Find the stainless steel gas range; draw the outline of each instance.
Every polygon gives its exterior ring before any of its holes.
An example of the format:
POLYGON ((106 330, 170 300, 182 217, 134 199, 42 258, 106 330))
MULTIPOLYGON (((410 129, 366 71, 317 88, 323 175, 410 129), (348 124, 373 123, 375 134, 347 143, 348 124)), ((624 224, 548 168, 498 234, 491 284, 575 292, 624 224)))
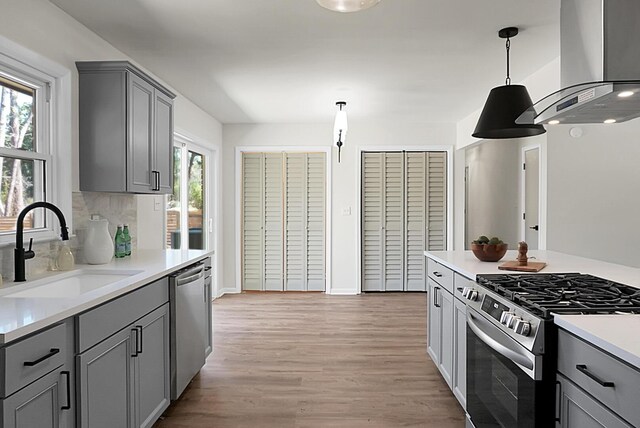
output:
POLYGON ((555 425, 555 378, 557 355, 557 330, 553 322, 553 314, 640 313, 640 289, 635 288, 597 277, 576 273, 558 273, 554 274, 515 274, 477 275, 477 285, 463 289, 463 296, 468 300, 467 313, 467 400, 468 426, 479 428, 528 428, 551 427, 555 425))

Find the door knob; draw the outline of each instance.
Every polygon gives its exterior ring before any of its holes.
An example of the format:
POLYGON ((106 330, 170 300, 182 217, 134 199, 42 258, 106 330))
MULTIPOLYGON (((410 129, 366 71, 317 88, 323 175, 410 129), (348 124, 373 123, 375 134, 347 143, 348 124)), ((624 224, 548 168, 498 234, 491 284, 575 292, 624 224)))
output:
POLYGON ((528 227, 533 230, 538 231, 539 229, 539 225, 536 225, 528 227))

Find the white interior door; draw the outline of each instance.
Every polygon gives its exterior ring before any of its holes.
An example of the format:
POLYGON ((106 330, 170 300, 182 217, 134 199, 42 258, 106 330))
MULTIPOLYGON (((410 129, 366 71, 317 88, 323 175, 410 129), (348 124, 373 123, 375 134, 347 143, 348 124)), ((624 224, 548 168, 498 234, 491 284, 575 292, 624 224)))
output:
POLYGON ((325 269, 325 228, 326 162, 324 153, 243 153, 242 161, 242 290, 295 291, 324 291, 326 278, 325 269))
POLYGON ((524 231, 524 239, 527 243, 529 249, 534 250, 539 248, 539 199, 540 191, 539 187, 540 177, 540 149, 538 147, 530 149, 524 149, 524 156, 523 172, 524 180, 524 211, 523 215, 524 231))
POLYGON ((426 272, 424 250, 446 250, 446 152, 362 152, 362 182, 361 221, 362 287, 363 291, 426 291, 426 272))

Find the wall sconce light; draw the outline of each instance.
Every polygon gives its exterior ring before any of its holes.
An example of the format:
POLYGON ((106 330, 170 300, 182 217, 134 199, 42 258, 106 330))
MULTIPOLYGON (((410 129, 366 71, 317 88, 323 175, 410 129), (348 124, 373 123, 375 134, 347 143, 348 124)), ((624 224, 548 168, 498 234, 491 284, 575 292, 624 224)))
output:
POLYGON ((338 108, 336 115, 334 125, 334 141, 338 148, 338 161, 340 164, 341 154, 341 148, 346 140, 346 136, 348 129, 347 117, 346 110, 346 101, 339 101, 335 103, 338 108))

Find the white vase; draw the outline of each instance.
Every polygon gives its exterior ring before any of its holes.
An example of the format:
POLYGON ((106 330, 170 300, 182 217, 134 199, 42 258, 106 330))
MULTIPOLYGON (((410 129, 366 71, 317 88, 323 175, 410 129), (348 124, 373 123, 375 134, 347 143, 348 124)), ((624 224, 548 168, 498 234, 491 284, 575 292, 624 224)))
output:
POLYGON ((84 253, 87 263, 92 264, 105 264, 110 262, 114 254, 114 244, 111 236, 108 230, 108 220, 96 218, 98 216, 92 216, 88 223, 88 228, 84 246, 84 253))

